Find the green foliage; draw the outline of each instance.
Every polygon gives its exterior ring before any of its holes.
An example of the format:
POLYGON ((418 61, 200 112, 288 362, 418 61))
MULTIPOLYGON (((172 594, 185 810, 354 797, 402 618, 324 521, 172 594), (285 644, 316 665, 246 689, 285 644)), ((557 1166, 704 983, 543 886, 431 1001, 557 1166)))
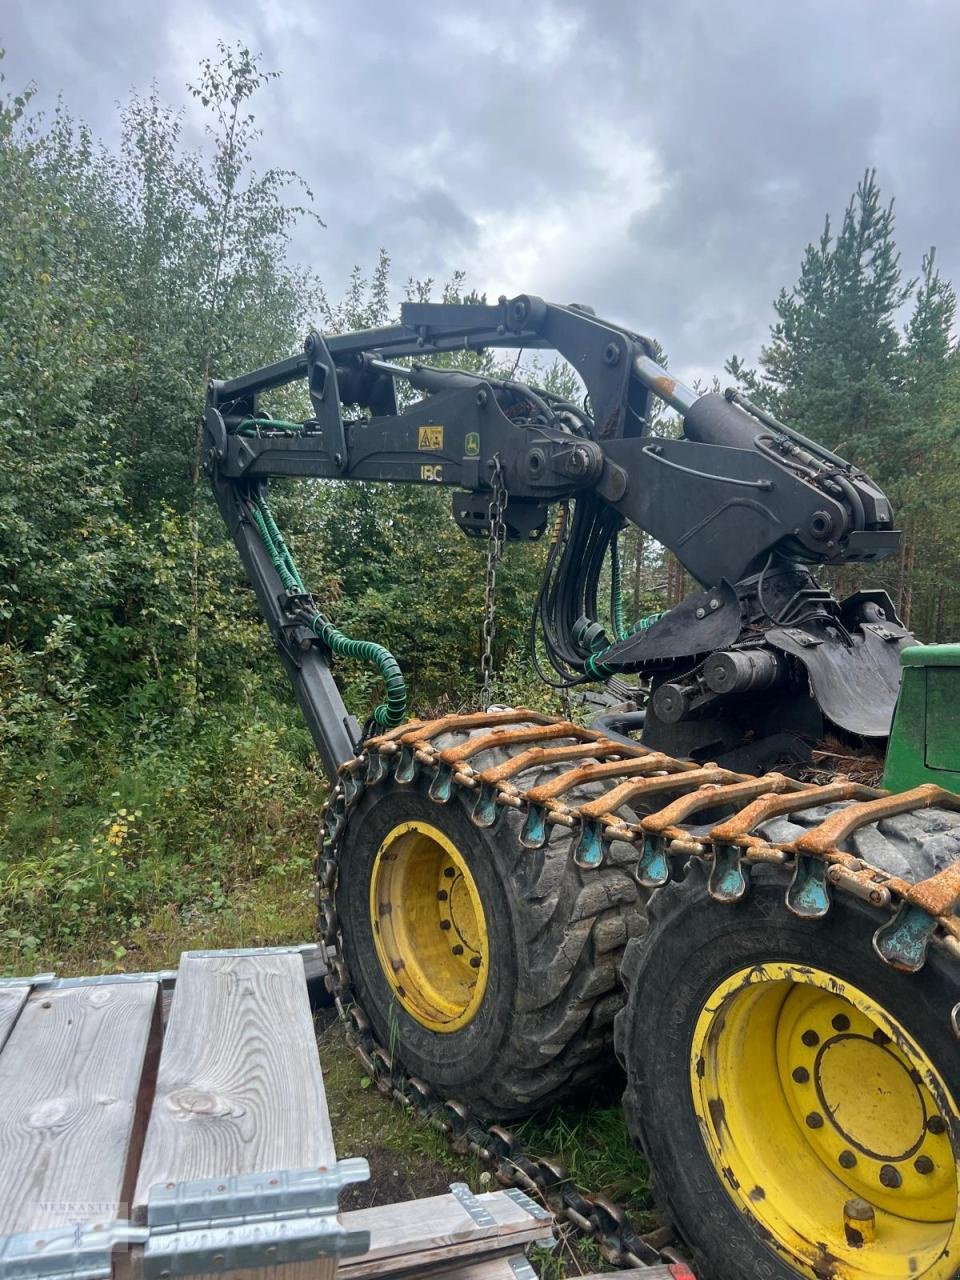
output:
POLYGON ((867 171, 852 197, 836 235, 828 215, 819 241, 807 245, 796 285, 781 292, 774 305, 778 318, 761 353, 759 373, 733 356, 726 368, 757 399, 790 424, 865 468, 891 497, 904 533, 903 554, 867 576, 855 567, 834 574, 836 590, 876 584, 888 588, 904 619, 925 640, 954 638, 960 629, 960 585, 956 568, 960 551, 960 499, 954 481, 960 461, 960 435, 957 425, 960 402, 960 359, 952 334, 956 313, 956 292, 939 274, 933 249, 924 257, 919 279, 903 280, 896 243, 893 203, 883 205, 875 173, 867 171), (901 328, 903 308, 913 306, 906 325, 901 328))
MULTIPOLYGON (((253 170, 250 151, 258 137, 252 103, 275 79, 247 48, 220 45, 190 90, 209 118, 207 147, 198 152, 185 145, 182 116, 151 91, 121 108, 121 146, 113 154, 62 107, 49 121, 31 114, 29 92, 0 101, 0 717, 0 949, 13 955, 122 934, 159 909, 225 911, 241 885, 278 873, 301 885, 322 794, 310 744, 253 598, 201 473, 199 414, 207 379, 266 364, 298 348, 310 322, 332 331, 392 321, 390 261, 384 252, 369 277, 357 268, 344 299, 332 303, 315 279, 289 266, 286 251, 293 224, 304 216, 321 225, 303 181, 285 169, 253 170)), ((276 486, 274 507, 309 585, 343 631, 392 646, 406 673, 414 708, 471 704, 477 695, 484 547, 465 540, 451 521, 448 492, 305 483, 276 486)), ((502 571, 496 652, 507 674, 501 696, 533 685, 521 651, 540 558, 510 547, 502 571)), ((349 705, 362 721, 383 694, 372 668, 346 660, 338 669, 349 705)), ((274 412, 302 416, 302 391, 277 394, 274 412)), ((445 299, 475 300, 458 274, 441 292, 445 299)), ((494 368, 491 356, 446 358, 470 368, 494 368)), ((434 284, 410 281, 407 294, 428 299, 434 284)), ((542 372, 561 386, 568 375, 560 367, 542 372)))
MULTIPOLYGON (((331 299, 316 279, 288 262, 289 237, 299 219, 323 228, 307 186, 290 170, 254 168, 255 102, 276 78, 248 48, 220 44, 189 91, 209 119, 205 148, 187 146, 182 115, 152 92, 132 96, 120 112, 120 147, 107 150, 62 106, 48 120, 33 113, 30 90, 0 99, 0 939, 12 954, 123 934, 158 911, 226 910, 236 893, 275 873, 301 886, 322 789, 303 725, 202 475, 199 412, 207 380, 271 362, 298 348, 311 323, 333 333, 395 320, 390 258, 384 251, 369 273, 357 267, 342 300, 331 299)), ((778 320, 756 374, 731 361, 731 369, 789 420, 875 469, 905 514, 906 552, 884 579, 927 636, 957 633, 960 602, 955 573, 960 537, 956 492, 960 366, 951 335, 957 299, 929 253, 917 282, 901 280, 892 211, 867 173, 834 236, 830 224, 804 257, 798 285, 777 300, 778 320), (914 310, 903 332, 898 311, 910 297, 914 310)), ((479 692, 485 544, 464 538, 451 519, 449 490, 303 482, 274 484, 273 507, 308 587, 343 633, 388 645, 405 671, 413 713, 472 706, 479 692)), ((508 548, 498 575, 495 698, 561 709, 535 678, 527 653, 529 612, 546 551, 546 541, 508 548)), ((678 596, 683 584, 651 541, 633 529, 622 540, 627 623, 678 596)), ((584 390, 566 365, 502 364, 490 353, 439 356, 449 366, 533 380, 570 400, 584 390)), ((345 659, 337 668, 348 706, 363 721, 383 693, 370 666, 345 659)), ((445 285, 408 280, 407 297, 482 302, 458 273, 445 285)), ((276 393, 264 409, 286 419, 307 413, 302 387, 276 393)))
POLYGON ((621 1204, 644 1226, 650 1200, 646 1162, 632 1145, 627 1131, 619 1098, 611 1092, 610 1098, 590 1098, 591 1106, 586 1112, 580 1103, 557 1107, 544 1114, 523 1122, 516 1130, 526 1148, 540 1152, 562 1152, 563 1162, 578 1185, 590 1188, 621 1204))

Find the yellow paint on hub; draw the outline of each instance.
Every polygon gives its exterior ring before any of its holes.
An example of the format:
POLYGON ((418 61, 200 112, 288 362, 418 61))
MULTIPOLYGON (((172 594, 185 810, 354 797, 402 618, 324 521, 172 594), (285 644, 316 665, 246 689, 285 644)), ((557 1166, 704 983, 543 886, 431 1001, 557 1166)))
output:
POLYGON ((960 1226, 958 1222, 958 1169, 949 1131, 957 1124, 957 1106, 929 1058, 884 1008, 850 983, 811 967, 773 963, 736 972, 713 990, 696 1023, 691 1058, 692 1099, 706 1148, 728 1194, 800 1276, 838 1280, 954 1280, 960 1270, 960 1226), (873 1209, 869 1230, 856 1230, 849 1211, 858 1201, 873 1209))
POLYGON ((475 881, 461 853, 441 830, 421 821, 410 821, 394 826, 378 850, 371 875, 369 906, 376 951, 382 970, 402 1007, 425 1028, 442 1034, 459 1030, 475 1018, 486 989, 489 955, 484 911, 475 881))

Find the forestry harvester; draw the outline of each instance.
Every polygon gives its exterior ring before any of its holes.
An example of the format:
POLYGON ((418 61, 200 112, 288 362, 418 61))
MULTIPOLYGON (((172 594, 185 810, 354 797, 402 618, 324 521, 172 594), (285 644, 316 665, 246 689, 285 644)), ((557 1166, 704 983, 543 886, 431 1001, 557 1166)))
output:
POLYGON ((959 1275, 960 1031, 960 648, 916 646, 883 590, 862 590, 840 602, 814 578, 814 567, 878 561, 898 546, 889 501, 863 472, 732 391, 697 396, 657 365, 651 342, 584 309, 521 296, 492 305, 406 303, 397 326, 308 339, 301 355, 209 387, 203 449, 213 488, 332 784, 317 863, 320 933, 331 954, 330 983, 350 1038, 377 1084, 497 1160, 502 1176, 536 1186, 609 1244, 615 1260, 690 1274, 629 1229, 614 1206, 580 1193, 551 1161, 527 1158, 501 1122, 586 1091, 617 1055, 626 1075, 626 1124, 649 1161, 655 1194, 706 1280, 879 1280, 885 1276, 951 1280, 959 1275), (383 645, 346 638, 304 585, 267 502, 269 476, 449 486, 457 525, 488 543, 481 710, 409 721, 402 671, 383 645), (489 705, 496 569, 505 539, 533 540, 549 529, 544 578, 533 612, 532 655, 552 664, 557 687, 603 682, 645 704, 643 711, 587 727, 523 708, 489 705), (626 624, 619 598, 618 533, 631 521, 667 547, 702 588, 659 617, 626 624), (429 363, 447 352, 552 349, 576 369, 587 391, 582 406, 520 380, 429 363), (801 764, 824 735, 883 743, 891 731, 885 790, 842 778, 812 784, 801 764), (369 660, 380 669, 387 695, 363 729, 347 712, 330 670, 338 655, 369 660), (314 415, 296 424, 264 414, 259 397, 303 377, 314 415), (656 434, 658 400, 680 415, 680 438, 656 434), (611 623, 602 622, 597 592, 609 562, 611 623))

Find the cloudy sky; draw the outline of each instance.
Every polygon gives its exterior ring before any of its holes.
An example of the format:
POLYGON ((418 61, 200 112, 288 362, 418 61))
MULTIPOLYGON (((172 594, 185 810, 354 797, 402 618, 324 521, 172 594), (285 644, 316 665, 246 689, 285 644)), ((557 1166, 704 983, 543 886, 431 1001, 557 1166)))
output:
POLYGON ((883 191, 897 200, 899 245, 910 274, 934 242, 945 274, 960 282, 960 8, 958 0, 552 0, 419 0, 165 0, 160 5, 118 0, 6 0, 0 22, 8 90, 33 79, 46 106, 58 93, 108 141, 116 137, 116 102, 155 79, 165 99, 184 106, 188 135, 202 138, 200 118, 184 87, 219 38, 244 41, 283 76, 260 100, 261 159, 297 169, 311 185, 327 229, 304 232, 295 246, 336 295, 353 263, 370 266, 381 244, 391 253, 398 282, 409 276, 445 278, 457 267, 488 294, 534 292, 558 302, 587 301, 598 312, 661 339, 675 370, 688 378, 716 373, 732 351, 754 358, 771 322, 771 302, 781 285, 794 282, 804 244, 819 233, 825 211, 840 213, 865 166, 876 166, 883 191))

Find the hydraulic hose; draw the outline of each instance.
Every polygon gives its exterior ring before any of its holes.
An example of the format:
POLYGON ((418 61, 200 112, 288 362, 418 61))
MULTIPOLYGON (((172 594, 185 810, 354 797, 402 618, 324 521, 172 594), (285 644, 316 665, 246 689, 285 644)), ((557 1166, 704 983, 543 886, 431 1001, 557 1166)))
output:
POLYGON ((315 635, 335 654, 376 664, 386 687, 386 701, 375 708, 373 718, 377 724, 383 727, 396 727, 406 719, 407 697, 405 681, 398 663, 391 653, 383 646, 375 642, 351 639, 336 628, 333 623, 317 614, 310 624, 315 635))
MULTIPOLYGON (((310 626, 316 636, 335 654, 372 663, 377 667, 386 687, 386 701, 375 708, 372 718, 380 727, 391 728, 403 723, 406 717, 407 703, 406 683, 399 665, 391 653, 379 643, 349 638, 317 611, 310 619, 310 626)), ((297 567, 275 521, 265 496, 259 492, 246 508, 257 528, 272 563, 287 592, 308 595, 297 567)))

